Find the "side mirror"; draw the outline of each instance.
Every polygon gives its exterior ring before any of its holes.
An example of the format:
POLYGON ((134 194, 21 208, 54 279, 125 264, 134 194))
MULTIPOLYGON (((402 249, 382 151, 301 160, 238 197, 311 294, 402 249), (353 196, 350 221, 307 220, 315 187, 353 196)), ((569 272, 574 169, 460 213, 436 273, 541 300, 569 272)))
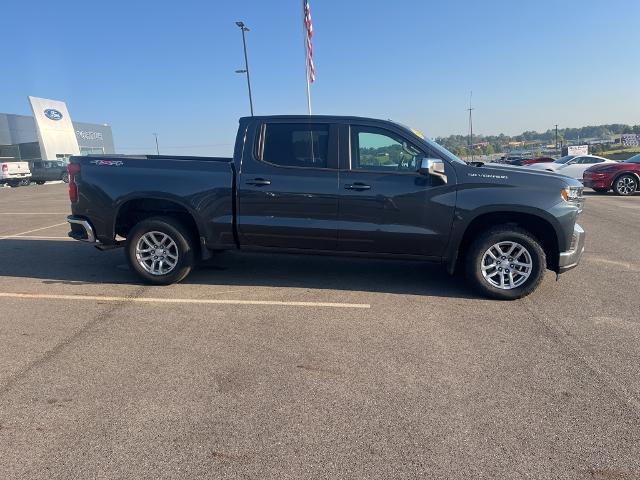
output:
POLYGON ((445 171, 445 165, 443 161, 439 159, 431 158, 422 158, 419 167, 418 172, 423 175, 428 175, 438 177, 442 179, 444 183, 447 183, 447 177, 445 171))

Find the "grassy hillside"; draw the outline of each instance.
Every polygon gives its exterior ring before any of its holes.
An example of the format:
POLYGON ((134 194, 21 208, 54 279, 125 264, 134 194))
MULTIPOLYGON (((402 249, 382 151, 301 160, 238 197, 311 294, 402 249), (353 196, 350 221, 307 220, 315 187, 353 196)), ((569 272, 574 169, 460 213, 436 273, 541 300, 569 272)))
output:
POLYGON ((632 147, 630 148, 610 150, 597 153, 595 154, 612 160, 616 160, 620 161, 625 160, 635 155, 640 153, 640 147, 632 147))

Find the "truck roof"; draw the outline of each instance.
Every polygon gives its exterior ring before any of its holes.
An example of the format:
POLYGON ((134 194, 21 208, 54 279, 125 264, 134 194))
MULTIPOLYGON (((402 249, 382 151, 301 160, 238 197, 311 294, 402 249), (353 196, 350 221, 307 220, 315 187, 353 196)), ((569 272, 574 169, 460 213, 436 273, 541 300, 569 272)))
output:
POLYGON ((354 120, 380 122, 391 122, 396 124, 400 124, 388 118, 387 120, 374 118, 357 116, 327 115, 258 115, 254 116, 244 116, 239 120, 250 120, 254 119, 263 120, 275 119, 282 120, 325 120, 343 121, 347 120, 349 121, 354 120))
POLYGON ((303 121, 313 122, 313 121, 346 123, 351 122, 361 122, 379 124, 386 124, 391 123, 411 132, 415 135, 424 140, 426 136, 423 132, 399 122, 389 119, 386 120, 368 117, 352 116, 330 115, 266 115, 261 116, 245 116, 240 118, 240 123, 245 124, 252 120, 264 121, 275 120, 289 120, 298 122, 303 121))

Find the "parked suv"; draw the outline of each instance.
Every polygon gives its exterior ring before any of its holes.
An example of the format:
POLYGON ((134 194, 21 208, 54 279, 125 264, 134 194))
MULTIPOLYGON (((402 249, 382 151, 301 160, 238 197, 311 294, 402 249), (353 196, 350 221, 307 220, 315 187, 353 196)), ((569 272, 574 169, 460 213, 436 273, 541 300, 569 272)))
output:
POLYGON ((39 160, 31 162, 31 174, 32 172, 31 182, 35 182, 36 184, 41 185, 48 181, 59 181, 61 180, 68 184, 67 162, 59 160, 39 160))
POLYGON ((640 189, 640 153, 620 163, 610 163, 602 165, 595 165, 591 167, 584 172, 583 181, 585 186, 591 188, 597 192, 605 193, 612 188, 617 195, 626 196, 632 195, 640 189))

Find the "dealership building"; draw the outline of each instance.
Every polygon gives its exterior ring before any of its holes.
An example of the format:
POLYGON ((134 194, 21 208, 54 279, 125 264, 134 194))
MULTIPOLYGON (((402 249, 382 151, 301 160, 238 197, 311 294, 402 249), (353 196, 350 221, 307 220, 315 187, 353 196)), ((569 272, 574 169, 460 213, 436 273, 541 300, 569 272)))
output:
POLYGON ((72 121, 64 102, 33 97, 29 97, 34 116, 0 113, 0 161, 25 161, 67 159, 72 155, 107 154, 115 154, 113 137, 110 125, 72 121))

